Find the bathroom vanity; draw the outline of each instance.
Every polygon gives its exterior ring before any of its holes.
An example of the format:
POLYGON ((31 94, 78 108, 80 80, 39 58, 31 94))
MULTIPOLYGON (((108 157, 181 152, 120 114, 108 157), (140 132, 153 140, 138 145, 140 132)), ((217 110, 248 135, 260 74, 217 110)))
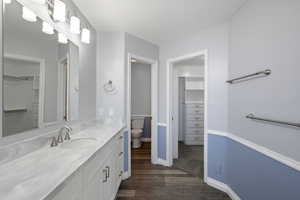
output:
POLYGON ((1 199, 10 200, 97 200, 110 200, 115 198, 117 192, 122 179, 123 169, 123 127, 120 125, 106 125, 95 123, 84 130, 71 135, 71 140, 62 143, 55 147, 50 147, 51 137, 46 136, 49 142, 37 149, 23 156, 0 165, 0 195, 1 199))
POLYGON ((89 159, 77 170, 59 187, 46 199, 51 200, 113 200, 115 197, 122 179, 123 169, 123 151, 122 147, 123 141, 123 136, 121 131, 112 138, 99 150, 89 159))

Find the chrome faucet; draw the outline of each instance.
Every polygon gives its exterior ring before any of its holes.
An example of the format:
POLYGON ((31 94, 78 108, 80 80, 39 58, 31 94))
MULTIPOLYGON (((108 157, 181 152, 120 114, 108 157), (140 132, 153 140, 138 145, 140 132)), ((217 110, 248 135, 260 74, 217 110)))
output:
POLYGON ((59 143, 63 143, 65 139, 66 140, 70 140, 71 139, 71 135, 72 129, 70 126, 66 125, 64 126, 60 129, 59 134, 56 140, 56 137, 54 137, 52 138, 51 145, 49 146, 53 147, 58 146, 59 143), (65 133, 65 135, 63 138, 63 133, 65 133))
POLYGON ((70 140, 71 138, 72 128, 70 126, 66 125, 62 128, 66 129, 65 137, 64 140, 70 140))
POLYGON ((58 143, 56 137, 53 137, 51 141, 51 145, 49 146, 54 147, 58 145, 58 143))

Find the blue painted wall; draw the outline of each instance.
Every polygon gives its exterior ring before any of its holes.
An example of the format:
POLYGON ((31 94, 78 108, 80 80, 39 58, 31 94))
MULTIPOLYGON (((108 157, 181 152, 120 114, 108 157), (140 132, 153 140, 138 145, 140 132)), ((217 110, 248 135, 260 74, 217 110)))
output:
POLYGON ((129 157, 128 152, 128 144, 129 146, 128 142, 129 140, 128 135, 128 131, 125 131, 124 134, 124 146, 123 144, 124 152, 124 172, 128 172, 128 163, 129 165, 128 160, 128 155, 129 157))
POLYGON ((166 160, 166 145, 167 147, 166 138, 166 127, 164 126, 158 126, 158 158, 164 160, 166 160))
POLYGON ((300 200, 300 172, 248 147, 226 137, 208 134, 208 176, 224 183, 231 187, 239 196, 243 200, 300 200))
POLYGON ((150 117, 145 117, 144 124, 143 133, 142 137, 145 138, 151 138, 151 126, 152 118, 150 117))

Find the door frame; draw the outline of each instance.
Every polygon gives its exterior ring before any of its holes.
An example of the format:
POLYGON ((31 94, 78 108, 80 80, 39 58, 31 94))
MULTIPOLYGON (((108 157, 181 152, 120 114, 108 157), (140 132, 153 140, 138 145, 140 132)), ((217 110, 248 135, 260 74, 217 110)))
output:
POLYGON ((151 115, 152 119, 151 124, 151 163, 156 164, 158 159, 157 148, 158 120, 158 61, 153 59, 144 57, 130 53, 128 53, 127 59, 127 67, 128 65, 127 72, 127 107, 127 119, 128 141, 128 171, 126 177, 130 177, 131 175, 131 113, 131 61, 133 58, 144 62, 151 65, 151 115))
POLYGON ((70 100, 69 96, 70 88, 70 61, 69 54, 66 54, 66 55, 59 59, 58 62, 57 67, 58 65, 57 71, 58 69, 58 73, 57 100, 57 122, 63 122, 65 121, 62 117, 61 115, 62 113, 66 114, 66 122, 67 120, 68 121, 70 117, 69 114, 70 114, 69 109, 70 100), (67 103, 68 104, 64 105, 66 103, 62 101, 63 95, 63 78, 63 68, 66 61, 67 63, 67 72, 66 76, 67 80, 66 79, 67 84, 65 90, 66 88, 66 97, 67 103), (65 110, 63 110, 63 105, 65 106, 65 110))
POLYGON ((199 56, 204 56, 204 85, 205 89, 204 94, 204 180, 206 183, 207 177, 207 151, 208 145, 207 140, 208 128, 207 124, 208 124, 207 116, 208 110, 208 51, 209 50, 206 49, 193 53, 173 58, 167 60, 167 104, 166 109, 167 123, 166 137, 167 145, 166 143, 167 149, 167 160, 168 166, 172 166, 173 164, 173 138, 171 132, 172 134, 172 117, 173 103, 172 99, 173 91, 173 63, 184 60, 192 58, 199 56))

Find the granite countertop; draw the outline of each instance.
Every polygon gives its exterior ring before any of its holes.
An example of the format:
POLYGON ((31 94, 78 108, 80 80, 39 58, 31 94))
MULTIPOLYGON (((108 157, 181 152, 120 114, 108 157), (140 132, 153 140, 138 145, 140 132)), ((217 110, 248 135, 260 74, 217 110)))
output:
MULTIPOLYGON (((69 177, 76 171, 94 154, 106 144, 107 144, 109 140, 122 130, 125 127, 121 124, 107 125, 96 123, 94 125, 90 126, 76 134, 72 135, 72 140, 79 138, 95 138, 95 140, 83 148, 64 148, 63 145, 52 148, 48 145, 42 148, 10 162, 0 165, 0 199, 11 200, 43 200, 49 195, 69 177)), ((65 144, 71 141, 66 141, 65 144)))

